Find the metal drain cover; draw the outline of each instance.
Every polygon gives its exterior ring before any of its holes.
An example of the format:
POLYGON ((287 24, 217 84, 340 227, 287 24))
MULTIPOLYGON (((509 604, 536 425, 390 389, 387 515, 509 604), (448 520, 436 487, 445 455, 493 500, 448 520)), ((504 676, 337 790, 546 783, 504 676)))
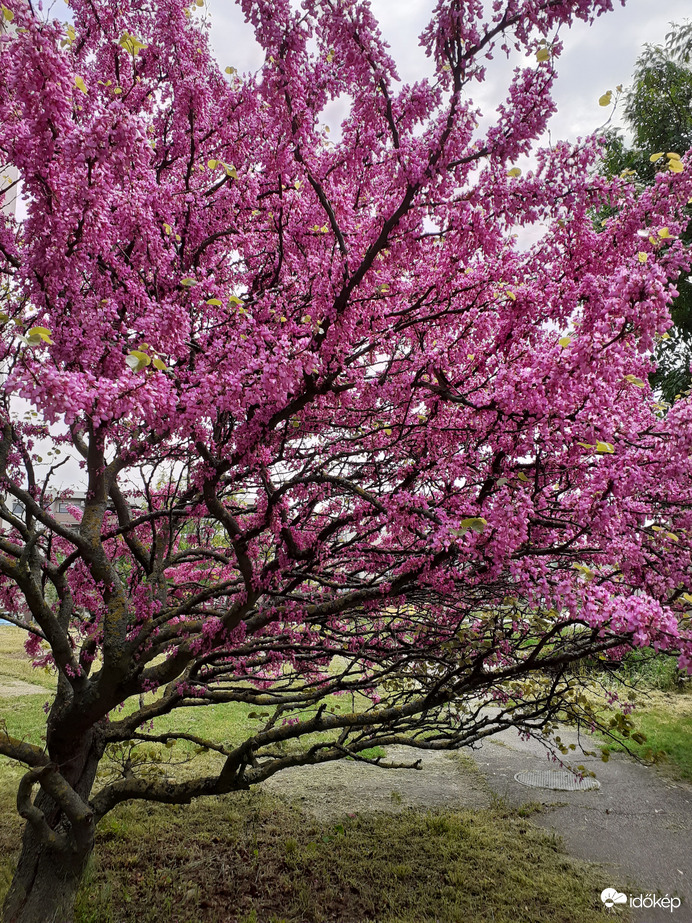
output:
POLYGON ((523 785, 540 788, 565 791, 583 791, 600 789, 600 782, 593 778, 582 778, 570 771, 546 770, 526 770, 518 773, 514 776, 515 780, 523 785))

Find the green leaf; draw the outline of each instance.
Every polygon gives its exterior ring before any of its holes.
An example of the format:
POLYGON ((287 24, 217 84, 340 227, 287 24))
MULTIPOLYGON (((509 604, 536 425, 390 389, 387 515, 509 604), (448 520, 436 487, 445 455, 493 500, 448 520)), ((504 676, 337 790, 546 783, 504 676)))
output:
POLYGON ((488 524, 487 519, 480 517, 470 517, 462 520, 460 524, 461 529, 474 531, 479 533, 483 532, 488 524))
POLYGON ((160 371, 166 371, 168 368, 164 361, 158 357, 154 357, 152 364, 155 368, 160 371))
POLYGON ((188 277, 181 279, 180 284, 185 287, 194 287, 197 283, 195 279, 191 277, 188 277))
POLYGON ((599 98, 599 106, 606 107, 610 105, 612 100, 612 90, 610 90, 605 93, 599 98))
POLYGON ((4 19, 10 22, 14 20, 14 13, 6 7, 2 5, 2 14, 4 19))
POLYGON ((561 338, 560 338, 558 342, 561 347, 565 348, 569 346, 571 342, 572 338, 569 336, 565 336, 561 338))
POLYGON ((83 78, 80 76, 75 76, 74 80, 74 84, 84 95, 88 94, 88 90, 83 78))
POLYGON ((214 306, 220 306, 222 305, 222 301, 220 299, 216 298, 211 298, 206 301, 206 304, 214 306))
POLYGON ((152 360, 146 353, 140 350, 131 350, 126 359, 127 365, 135 372, 141 371, 150 365, 152 360))
POLYGON ((604 454, 614 454, 615 450, 613 445, 609 443, 599 441, 596 445, 596 449, 597 453, 604 454))
POLYGON ((118 44, 131 54, 135 56, 141 51, 147 48, 148 46, 133 35, 126 32, 121 36, 118 44))
POLYGON ((647 385, 644 381, 636 376, 630 374, 625 376, 625 380, 630 383, 639 388, 643 388, 647 385))
POLYGON ((29 329, 26 336, 27 341, 31 345, 39 345, 42 341, 53 346, 53 342, 50 331, 46 328, 41 326, 36 326, 29 329))

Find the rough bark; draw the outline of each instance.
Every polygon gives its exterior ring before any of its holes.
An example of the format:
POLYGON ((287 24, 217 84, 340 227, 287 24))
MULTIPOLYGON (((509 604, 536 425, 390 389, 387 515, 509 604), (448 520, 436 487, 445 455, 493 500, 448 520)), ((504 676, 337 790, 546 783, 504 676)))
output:
POLYGON ((75 897, 87 863, 93 849, 93 837, 85 843, 76 843, 72 837, 68 837, 67 849, 54 849, 44 843, 28 824, 25 830, 20 858, 3 910, 3 923, 73 923, 75 897))
POLYGON ((31 789, 35 782, 30 778, 23 792, 21 783, 18 795, 18 810, 27 820, 16 871, 3 907, 2 923, 73 923, 75 898, 83 874, 94 847, 94 823, 90 809, 80 817, 75 814, 74 805, 64 800, 65 810, 55 800, 61 796, 61 787, 66 785, 70 795, 87 807, 103 747, 97 736, 90 734, 70 746, 71 758, 65 761, 65 771, 57 773, 59 780, 46 778, 47 769, 35 770, 35 778, 42 786, 35 799, 31 802, 31 789))

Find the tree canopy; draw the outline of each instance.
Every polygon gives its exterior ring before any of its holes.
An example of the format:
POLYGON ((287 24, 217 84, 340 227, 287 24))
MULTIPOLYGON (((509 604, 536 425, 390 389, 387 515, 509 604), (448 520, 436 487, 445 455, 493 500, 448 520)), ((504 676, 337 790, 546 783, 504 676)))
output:
POLYGON ((481 4, 440 1, 421 39, 436 68, 434 77, 403 86, 369 6, 359 2, 241 0, 267 60, 257 74, 240 75, 213 60, 201 14, 180 1, 71 0, 72 23, 53 22, 22 0, 4 0, 2 14, 14 29, 0 38, 0 155, 20 172, 27 217, 0 216, 1 426, 0 599, 7 618, 27 634, 27 651, 58 675, 43 742, 13 736, 10 716, 0 730, 0 753, 26 766, 17 803, 27 823, 19 866, 3 912, 14 923, 69 917, 74 890, 93 846, 94 827, 116 804, 133 798, 175 803, 249 787, 286 768, 357 756, 373 746, 460 747, 510 725, 537 734, 561 711, 592 724, 574 663, 651 645, 690 667, 692 406, 682 399, 665 415, 647 384, 656 340, 667 330, 675 277, 688 266, 682 241, 692 177, 685 153, 664 159, 653 183, 645 189, 597 175, 598 141, 535 147, 550 118, 561 27, 610 9, 609 0, 506 0, 484 20, 481 4), (166 715, 211 704, 248 706, 257 729, 239 745, 170 730, 166 715), (470 94, 484 80, 486 56, 517 50, 525 55, 485 127, 470 94), (211 752, 199 773, 149 772, 137 749, 158 747, 164 759, 189 743, 211 752), (59 467, 70 452, 80 459, 87 494, 71 528, 54 511, 71 500, 59 467), (97 775, 99 762, 116 748, 126 754, 119 774, 97 775), (323 120, 334 99, 344 107, 342 124, 329 136, 323 120), (612 214, 596 229, 592 213, 608 204, 612 214))
MULTIPOLYGON (((664 47, 647 45, 637 61, 632 84, 625 93, 623 113, 626 127, 631 134, 631 146, 627 143, 621 131, 610 131, 604 159, 605 171, 611 175, 623 173, 635 182, 652 184, 665 162, 665 158, 656 158, 657 154, 684 152, 692 146, 692 69, 689 65, 690 41, 690 25, 673 25, 664 47)), ((671 308, 673 326, 657 349, 658 368, 651 376, 652 385, 669 403, 692 385, 690 362, 692 358, 692 283, 687 272, 682 272, 677 282, 678 294, 671 308)), ((692 232, 688 226, 680 237, 688 247, 692 242, 692 232)))

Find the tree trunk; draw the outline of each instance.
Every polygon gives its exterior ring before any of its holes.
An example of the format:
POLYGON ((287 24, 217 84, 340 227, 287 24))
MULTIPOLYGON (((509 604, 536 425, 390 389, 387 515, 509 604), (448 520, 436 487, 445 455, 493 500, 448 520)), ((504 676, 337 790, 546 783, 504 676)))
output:
MULTIPOLYGON (((43 782, 33 802, 34 823, 27 822, 24 830, 21 851, 15 873, 3 907, 2 923, 73 923, 75 898, 83 874, 94 847, 94 829, 93 818, 87 814, 73 825, 59 805, 45 789, 47 782, 43 782), (43 819, 36 823, 36 815, 43 819)), ((101 742, 93 733, 68 743, 61 763, 70 769, 59 774, 83 804, 87 805, 103 749, 101 742)), ((21 816, 29 817, 29 811, 21 816)))
POLYGON ((78 844, 68 834, 68 849, 60 850, 44 845, 28 823, 24 832, 22 848, 17 868, 3 908, 3 923, 73 923, 75 897, 88 860, 93 850, 93 837, 87 842, 78 844))

